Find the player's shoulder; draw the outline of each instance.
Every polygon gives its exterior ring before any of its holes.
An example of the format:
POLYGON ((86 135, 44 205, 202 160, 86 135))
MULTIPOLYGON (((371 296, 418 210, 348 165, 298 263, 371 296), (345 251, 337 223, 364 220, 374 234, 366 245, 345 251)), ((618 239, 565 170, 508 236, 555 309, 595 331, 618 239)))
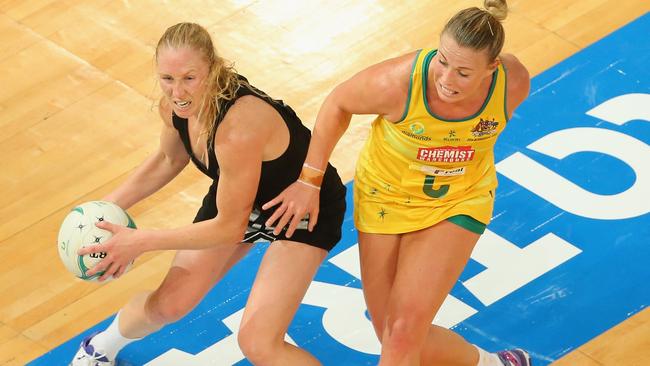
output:
POLYGON ((521 62, 512 54, 500 54, 500 59, 506 71, 507 77, 507 88, 508 102, 510 113, 528 96, 530 89, 530 75, 525 65, 521 62))
POLYGON ((530 81, 530 74, 525 66, 516 56, 512 54, 505 53, 500 55, 500 59, 507 73, 509 81, 530 81))
POLYGON ((238 144, 259 143, 268 138, 271 134, 272 124, 268 121, 273 118, 282 118, 279 114, 270 104, 260 97, 253 95, 246 95, 238 98, 228 110, 223 120, 220 124, 216 138, 220 139, 222 143, 233 143, 238 144))
POLYGON ((421 51, 414 51, 384 60, 374 65, 369 68, 371 79, 376 80, 390 90, 394 90, 394 86, 408 86, 410 81, 412 71, 419 55, 421 51))

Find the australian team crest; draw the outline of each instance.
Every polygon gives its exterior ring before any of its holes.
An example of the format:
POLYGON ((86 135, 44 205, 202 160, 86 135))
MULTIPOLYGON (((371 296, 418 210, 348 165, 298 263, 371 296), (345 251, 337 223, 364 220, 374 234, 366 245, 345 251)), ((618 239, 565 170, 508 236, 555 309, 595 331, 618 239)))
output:
POLYGON ((479 122, 472 128, 471 133, 475 138, 479 138, 485 136, 492 135, 496 132, 499 122, 494 120, 495 119, 490 120, 486 120, 481 118, 479 122))

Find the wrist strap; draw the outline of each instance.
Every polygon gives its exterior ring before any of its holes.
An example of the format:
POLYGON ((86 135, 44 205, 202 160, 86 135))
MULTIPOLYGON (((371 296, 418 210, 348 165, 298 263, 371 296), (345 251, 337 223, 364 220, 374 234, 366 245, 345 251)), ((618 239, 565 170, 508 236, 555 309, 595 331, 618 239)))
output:
POLYGON ((305 185, 320 191, 321 188, 312 184, 309 183, 300 179, 298 179, 297 182, 299 182, 305 185))
POLYGON ((298 181, 299 181, 314 188, 320 189, 324 176, 324 172, 317 169, 309 166, 305 164, 302 169, 298 181))
POLYGON ((320 169, 314 167, 306 163, 304 163, 303 166, 303 168, 307 168, 313 170, 322 174, 324 174, 324 171, 320 169))

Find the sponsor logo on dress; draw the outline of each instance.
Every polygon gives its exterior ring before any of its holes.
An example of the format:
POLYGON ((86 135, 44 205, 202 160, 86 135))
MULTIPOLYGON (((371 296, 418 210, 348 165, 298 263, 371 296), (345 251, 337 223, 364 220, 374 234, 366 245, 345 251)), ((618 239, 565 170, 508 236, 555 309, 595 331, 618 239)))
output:
POLYGON ((413 170, 420 171, 428 175, 437 176, 455 176, 464 175, 466 171, 466 167, 461 167, 449 169, 446 169, 433 166, 417 164, 410 164, 409 168, 413 170))
POLYGON ((442 146, 444 147, 426 148, 418 148, 417 160, 429 162, 444 162, 446 163, 463 162, 471 161, 475 154, 475 150, 470 146, 442 146))
POLYGON ((469 140, 476 140, 490 137, 495 134, 498 126, 499 122, 494 120, 495 119, 490 120, 486 120, 481 118, 479 122, 472 128, 471 132, 474 138, 469 140))
POLYGON ((431 141, 431 137, 422 135, 417 135, 410 132, 404 130, 400 130, 402 134, 403 134, 411 138, 416 139, 422 141, 431 141))
POLYGON ((416 135, 420 135, 424 133, 425 131, 424 125, 422 123, 418 122, 413 122, 409 127, 412 132, 416 135))
POLYGON ((423 135, 425 133, 425 129, 423 124, 419 122, 414 122, 409 125, 409 130, 411 131, 402 130, 400 129, 401 133, 411 138, 416 139, 422 141, 431 141, 431 137, 423 135))
POLYGON ((461 139, 457 137, 457 133, 456 130, 452 130, 454 129, 450 130, 447 136, 442 139, 446 142, 457 142, 461 140, 461 139))

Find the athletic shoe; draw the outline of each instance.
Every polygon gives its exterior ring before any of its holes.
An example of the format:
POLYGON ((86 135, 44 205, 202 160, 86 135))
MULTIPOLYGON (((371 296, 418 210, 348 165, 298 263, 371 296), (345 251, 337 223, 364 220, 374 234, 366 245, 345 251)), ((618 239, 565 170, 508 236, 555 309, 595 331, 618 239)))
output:
POLYGON ((502 362, 504 366, 530 366, 532 365, 530 357, 528 353, 522 349, 514 349, 510 350, 500 351, 496 353, 502 362))
POLYGON ((90 341, 98 332, 92 334, 87 337, 81 342, 80 347, 77 353, 74 357, 69 366, 115 366, 115 361, 107 358, 105 353, 100 350, 95 350, 91 344, 90 346, 90 341))

